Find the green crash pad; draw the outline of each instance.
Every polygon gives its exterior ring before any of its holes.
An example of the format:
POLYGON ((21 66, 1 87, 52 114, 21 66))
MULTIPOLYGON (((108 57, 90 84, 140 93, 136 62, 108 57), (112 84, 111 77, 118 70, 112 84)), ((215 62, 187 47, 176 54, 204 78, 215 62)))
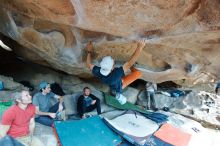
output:
POLYGON ((64 146, 114 146, 118 145, 121 141, 120 137, 110 129, 108 127, 104 122, 99 116, 96 116, 81 120, 67 121, 56 121, 55 124, 55 129, 61 145, 64 146))
POLYGON ((122 105, 117 101, 115 97, 112 96, 107 93, 104 94, 105 98, 106 104, 119 109, 124 110, 132 110, 137 111, 141 113, 148 113, 146 114, 151 113, 143 109, 140 109, 142 108, 129 102, 126 102, 126 103, 122 105))

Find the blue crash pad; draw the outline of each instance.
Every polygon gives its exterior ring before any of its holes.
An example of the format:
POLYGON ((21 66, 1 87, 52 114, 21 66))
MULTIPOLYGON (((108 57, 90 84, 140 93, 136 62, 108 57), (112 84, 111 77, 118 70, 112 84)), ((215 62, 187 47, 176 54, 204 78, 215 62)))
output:
POLYGON ((121 140, 119 136, 108 128, 108 127, 104 122, 99 116, 95 116, 93 117, 81 120, 67 121, 56 121, 54 125, 55 125, 55 129, 61 145, 64 146, 115 146, 121 142, 121 140))

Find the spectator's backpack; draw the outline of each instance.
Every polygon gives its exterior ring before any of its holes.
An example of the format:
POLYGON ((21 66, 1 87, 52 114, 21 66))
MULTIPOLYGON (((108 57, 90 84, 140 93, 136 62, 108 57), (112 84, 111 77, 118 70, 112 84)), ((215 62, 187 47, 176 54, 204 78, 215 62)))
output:
POLYGON ((59 84, 55 82, 56 83, 53 83, 49 86, 51 87, 51 91, 55 94, 60 96, 64 96, 65 94, 63 90, 59 84))

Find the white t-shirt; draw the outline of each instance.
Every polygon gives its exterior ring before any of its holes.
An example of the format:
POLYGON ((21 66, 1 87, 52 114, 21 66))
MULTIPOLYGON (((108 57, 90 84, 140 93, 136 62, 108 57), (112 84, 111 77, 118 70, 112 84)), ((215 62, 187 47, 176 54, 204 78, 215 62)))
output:
POLYGON ((157 89, 157 84, 154 83, 149 86, 147 87, 146 85, 146 90, 150 92, 155 92, 157 89))

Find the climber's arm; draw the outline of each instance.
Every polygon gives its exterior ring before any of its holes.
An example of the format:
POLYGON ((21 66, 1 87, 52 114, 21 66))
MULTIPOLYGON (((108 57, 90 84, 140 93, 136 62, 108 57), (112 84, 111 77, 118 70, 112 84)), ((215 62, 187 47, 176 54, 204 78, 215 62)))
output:
POLYGON ((131 57, 129 61, 126 62, 123 66, 124 73, 125 72, 127 72, 130 68, 137 60, 140 55, 141 52, 145 45, 145 41, 143 40, 139 41, 138 42, 137 47, 135 51, 131 57))
POLYGON ((91 43, 90 41, 87 45, 87 57, 86 64, 89 69, 92 70, 94 66, 94 63, 93 65, 91 59, 91 55, 93 47, 92 41, 91 43))

